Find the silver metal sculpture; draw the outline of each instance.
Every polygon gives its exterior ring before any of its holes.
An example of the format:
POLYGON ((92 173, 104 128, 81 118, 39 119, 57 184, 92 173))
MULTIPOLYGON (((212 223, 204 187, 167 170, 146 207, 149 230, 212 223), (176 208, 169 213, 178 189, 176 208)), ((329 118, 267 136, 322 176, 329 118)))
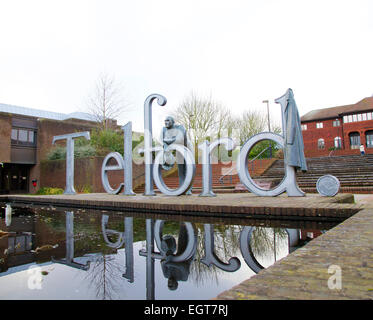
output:
POLYGON ((131 196, 133 195, 137 195, 133 192, 132 187, 132 183, 133 179, 132 174, 132 122, 128 122, 126 125, 122 126, 122 128, 124 135, 124 153, 123 157, 124 163, 123 162, 124 168, 124 190, 123 195, 131 196))
POLYGON ((221 144, 225 145, 225 147, 228 151, 234 149, 235 145, 234 141, 230 138, 222 138, 211 143, 211 144, 206 140, 197 147, 202 151, 202 192, 198 195, 200 196, 213 197, 217 195, 212 191, 212 173, 211 158, 211 154, 214 148, 221 144))
POLYGON ((101 180, 105 191, 110 194, 118 194, 121 190, 125 184, 121 183, 118 187, 119 188, 113 189, 111 186, 108 179, 108 173, 106 172, 110 171, 123 170, 124 168, 124 162, 122 157, 120 153, 116 152, 111 152, 104 158, 101 169, 101 180), (117 165, 107 165, 112 158, 116 161, 117 165))
POLYGON ((281 104, 282 112, 282 128, 284 136, 269 132, 260 133, 248 139, 241 149, 237 162, 237 171, 242 184, 250 191, 259 196, 276 196, 286 191, 288 196, 292 197, 301 196, 305 196, 305 193, 298 187, 296 179, 296 168, 306 169, 303 147, 303 140, 299 137, 298 130, 298 123, 300 127, 299 116, 291 89, 287 89, 287 93, 274 101, 281 104), (285 176, 281 183, 273 189, 269 190, 262 189, 256 185, 251 177, 246 165, 251 150, 254 145, 265 140, 271 140, 275 142, 287 151, 284 154, 285 172, 285 176))
POLYGON ((66 184, 64 194, 76 194, 74 187, 74 138, 83 137, 88 140, 90 140, 90 134, 87 130, 86 132, 80 132, 62 135, 56 136, 53 137, 52 144, 59 140, 66 140, 66 184))
POLYGON ((284 161, 286 165, 299 169, 305 172, 307 169, 306 161, 304 153, 304 149, 303 136, 301 130, 301 123, 297 106, 294 97, 292 89, 289 88, 286 93, 282 96, 276 99, 275 102, 281 104, 282 118, 282 127, 285 141, 284 142, 284 161))
POLYGON ((106 192, 110 194, 116 194, 120 193, 121 189, 124 187, 123 195, 130 195, 128 196, 136 195, 132 189, 132 122, 129 122, 125 125, 121 127, 124 132, 124 156, 122 157, 120 153, 116 152, 111 152, 104 158, 101 169, 101 178, 102 184, 106 192), (110 171, 115 171, 118 170, 124 170, 124 183, 121 183, 118 188, 114 189, 110 185, 107 172, 110 171), (107 165, 112 158, 116 161, 117 165, 107 165))
POLYGON ((181 185, 176 189, 169 189, 165 184, 163 180, 161 170, 161 166, 163 162, 164 156, 164 152, 163 148, 153 148, 154 150, 159 151, 154 161, 153 174, 154 182, 158 188, 163 194, 171 196, 177 196, 186 193, 192 186, 195 174, 195 163, 193 155, 190 150, 182 145, 175 144, 171 144, 166 151, 176 150, 176 152, 183 156, 185 169, 184 173, 184 177, 181 185))
MULTIPOLYGON (((173 167, 175 162, 177 163, 178 169, 179 185, 183 185, 186 176, 186 172, 185 155, 182 155, 177 152, 176 155, 176 160, 172 153, 169 146, 177 145, 181 145, 190 150, 192 150, 192 146, 190 144, 188 140, 187 133, 183 125, 176 125, 173 117, 167 116, 165 120, 165 125, 162 130, 161 136, 161 140, 163 144, 163 160, 162 169, 169 170, 173 167)), ((186 193, 188 195, 192 194, 191 187, 186 193)))
POLYGON ((167 103, 167 99, 163 96, 158 94, 153 94, 148 96, 144 103, 144 148, 143 153, 144 151, 145 165, 145 190, 144 195, 149 196, 155 196, 153 184, 152 167, 152 154, 153 150, 152 145, 152 109, 151 109, 153 101, 157 100, 158 105, 163 106, 167 103))
POLYGON ((316 186, 318 193, 322 195, 323 196, 327 196, 331 197, 335 196, 338 192, 340 187, 340 183, 338 179, 334 176, 329 174, 321 177, 317 180, 316 186))

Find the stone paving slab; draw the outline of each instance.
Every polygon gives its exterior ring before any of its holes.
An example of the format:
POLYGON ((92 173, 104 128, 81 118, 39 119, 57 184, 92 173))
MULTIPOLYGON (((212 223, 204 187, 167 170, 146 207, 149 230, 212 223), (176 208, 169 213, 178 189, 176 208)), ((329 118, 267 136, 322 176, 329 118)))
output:
POLYGON ((334 197, 323 197, 317 194, 308 194, 304 197, 289 197, 285 194, 277 197, 259 197, 251 193, 225 194, 220 194, 215 197, 200 197, 196 195, 175 197, 160 195, 152 197, 140 195, 133 196, 113 195, 102 193, 90 194, 34 196, 30 195, 12 195, 0 196, 0 202, 12 202, 17 203, 61 206, 122 211, 150 212, 157 213, 223 217, 232 216, 243 218, 255 218, 301 220, 337 220, 341 221, 351 216, 362 209, 362 205, 354 203, 353 194, 339 194, 334 197))
POLYGON ((216 298, 220 300, 233 299, 258 299, 262 300, 305 299, 332 300, 343 299, 373 299, 373 209, 368 208, 361 211, 310 242, 306 245, 292 253, 268 268, 261 271, 256 275, 231 289, 224 292, 216 298), (332 265, 339 266, 341 270, 342 289, 329 289, 328 280, 335 272, 328 274, 328 268, 332 265))

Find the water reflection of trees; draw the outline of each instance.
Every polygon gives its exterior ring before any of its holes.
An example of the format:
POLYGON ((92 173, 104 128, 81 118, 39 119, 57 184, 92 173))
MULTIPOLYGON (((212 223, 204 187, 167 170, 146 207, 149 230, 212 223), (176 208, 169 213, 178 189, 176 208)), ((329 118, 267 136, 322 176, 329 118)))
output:
MULTIPOLYGON (((254 255, 258 258, 267 259, 280 254, 281 248, 280 243, 287 238, 287 233, 285 229, 275 228, 255 227, 251 238, 250 247, 254 255)), ((214 253, 223 261, 227 261, 232 257, 241 255, 240 250, 240 234, 244 227, 245 226, 229 225, 214 225, 214 253)), ((205 254, 204 232, 204 228, 202 224, 197 224, 196 226, 198 230, 198 240, 195 260, 190 269, 190 279, 198 286, 202 286, 208 282, 214 281, 217 285, 219 282, 219 277, 224 271, 213 264, 209 267, 202 263, 201 261, 205 254)))
POLYGON ((118 298, 120 296, 120 292, 122 292, 122 284, 124 280, 122 276, 123 272, 123 263, 120 261, 123 261, 122 252, 118 252, 114 254, 109 253, 113 250, 106 249, 102 249, 102 255, 94 257, 93 261, 91 261, 90 268, 87 273, 84 279, 89 283, 89 288, 94 288, 95 290, 96 297, 103 300, 109 300, 118 298))
POLYGON ((268 259, 274 257, 280 255, 281 247, 278 242, 285 240, 287 237, 287 233, 285 229, 275 228, 255 227, 253 234, 251 238, 250 246, 253 253, 256 258, 261 258, 268 259))
MULTIPOLYGON (((218 286, 219 280, 219 275, 225 271, 214 265, 208 267, 201 261, 205 255, 205 244, 204 240, 205 232, 203 224, 195 224, 198 230, 197 247, 194 263, 191 265, 190 274, 191 281, 192 281, 198 286, 202 286, 208 282, 215 282, 218 286)), ((240 246, 239 239, 239 235, 241 230, 241 226, 227 225, 214 225, 214 253, 223 261, 227 261, 232 257, 239 255, 240 246)))

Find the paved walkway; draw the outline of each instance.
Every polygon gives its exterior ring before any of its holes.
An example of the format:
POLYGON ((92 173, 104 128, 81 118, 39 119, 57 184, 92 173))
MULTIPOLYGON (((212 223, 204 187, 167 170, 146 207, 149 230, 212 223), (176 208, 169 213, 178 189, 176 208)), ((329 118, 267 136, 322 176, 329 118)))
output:
POLYGON ((216 299, 324 299, 373 299, 373 195, 356 195, 356 202, 360 205, 364 205, 366 208, 294 252, 268 268, 263 270, 256 275, 237 286, 219 295, 216 299), (337 276, 336 270, 341 270, 341 288, 329 289, 328 280, 332 287, 338 283, 330 276, 337 276), (327 273, 331 266, 331 273, 327 273))

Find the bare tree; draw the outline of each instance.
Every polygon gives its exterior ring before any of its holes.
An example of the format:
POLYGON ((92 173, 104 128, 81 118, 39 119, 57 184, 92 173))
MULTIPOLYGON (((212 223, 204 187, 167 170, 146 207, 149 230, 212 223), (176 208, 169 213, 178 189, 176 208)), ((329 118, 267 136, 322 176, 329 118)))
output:
POLYGON ((103 72, 98 78, 95 85, 94 89, 91 94, 88 98, 87 105, 89 112, 101 126, 105 130, 110 126, 110 122, 115 119, 119 116, 124 112, 129 111, 130 105, 123 97, 123 87, 115 81, 114 75, 113 77, 103 72))
POLYGON ((240 144, 243 145, 246 141, 248 139, 252 136, 261 132, 265 131, 265 129, 267 125, 267 121, 265 115, 255 110, 247 110, 249 111, 244 111, 243 113, 238 120, 238 122, 240 130, 240 144))
POLYGON ((192 92, 186 96, 177 109, 173 113, 175 120, 184 126, 188 132, 190 140, 194 143, 196 159, 197 162, 198 158, 198 144, 206 139, 210 139, 211 135, 215 134, 218 121, 217 115, 218 115, 220 109, 222 108, 220 104, 212 100, 211 96, 205 97, 199 96, 194 92, 192 92))

